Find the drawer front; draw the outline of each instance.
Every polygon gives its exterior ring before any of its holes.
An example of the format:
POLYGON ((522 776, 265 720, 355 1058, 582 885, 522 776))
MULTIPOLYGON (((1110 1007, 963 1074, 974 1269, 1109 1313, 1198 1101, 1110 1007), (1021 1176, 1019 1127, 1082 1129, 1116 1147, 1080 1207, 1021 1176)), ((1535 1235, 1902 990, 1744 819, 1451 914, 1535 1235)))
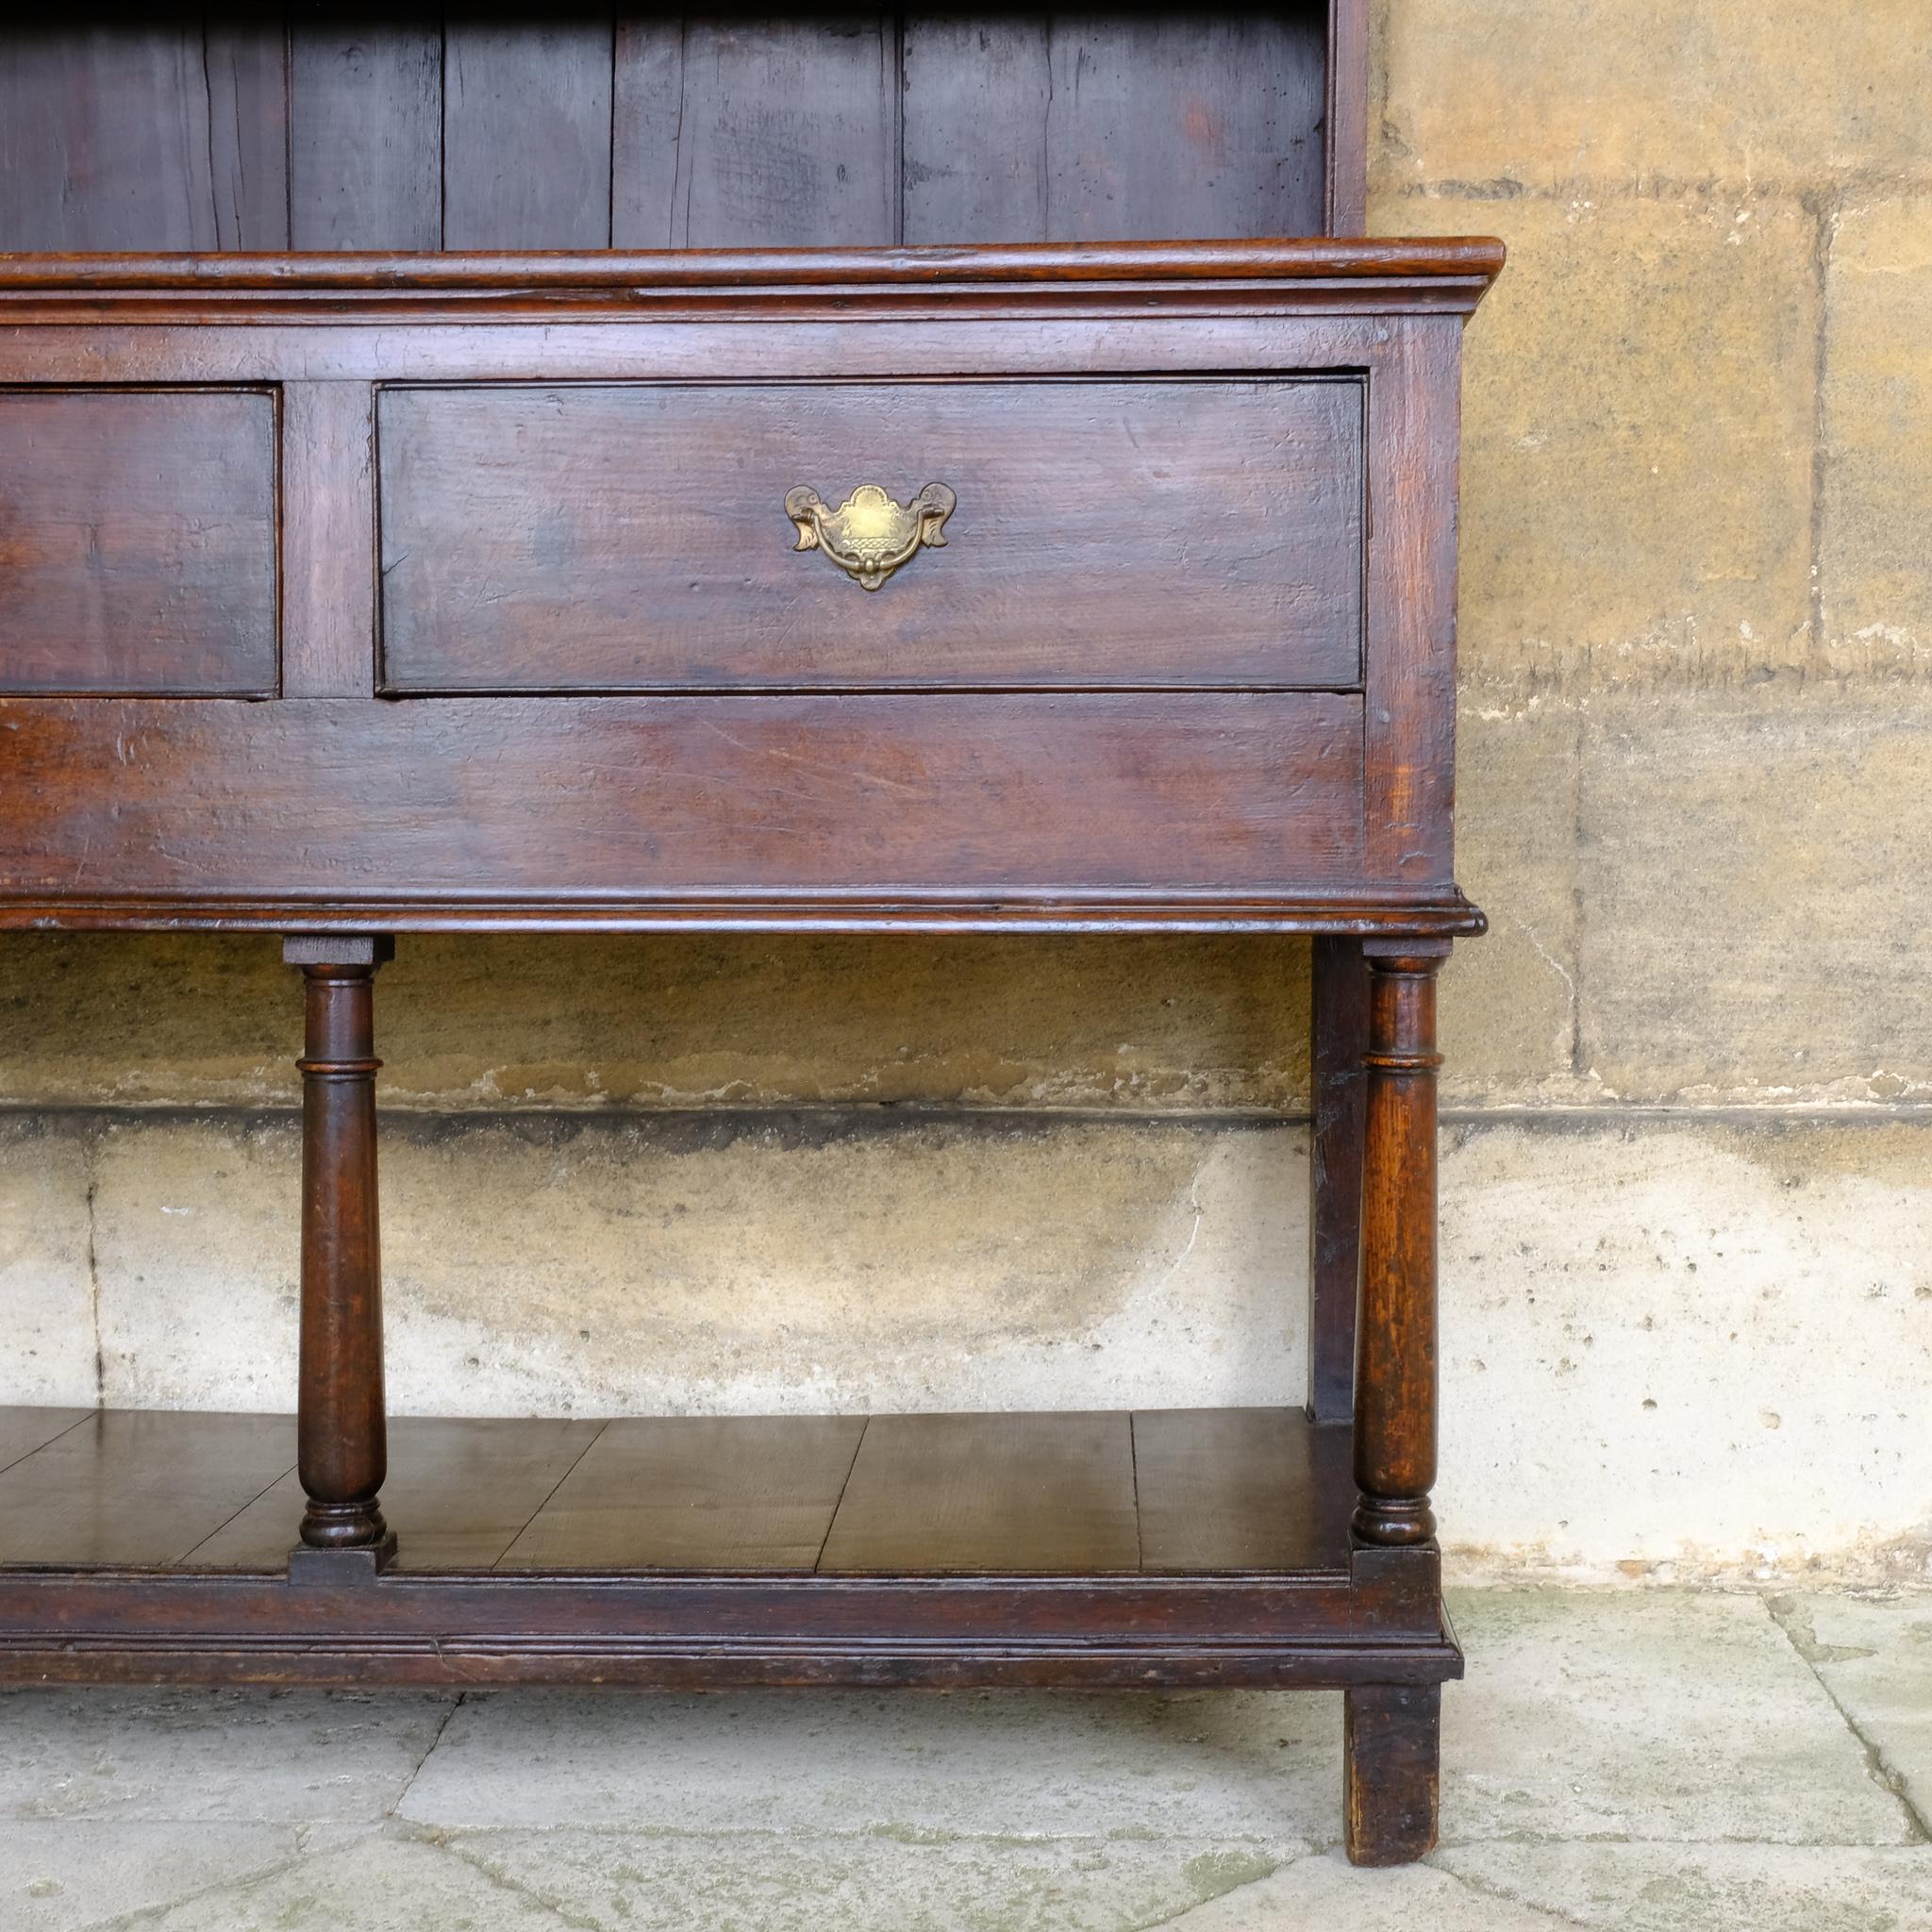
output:
POLYGON ((58 390, 0 391, 0 691, 21 694, 266 695, 276 684, 275 423, 273 396, 264 391, 58 390))
POLYGON ((378 400, 384 688, 393 692, 958 688, 1358 688, 1361 658, 1362 393, 1356 380, 1282 378, 391 388, 378 400))

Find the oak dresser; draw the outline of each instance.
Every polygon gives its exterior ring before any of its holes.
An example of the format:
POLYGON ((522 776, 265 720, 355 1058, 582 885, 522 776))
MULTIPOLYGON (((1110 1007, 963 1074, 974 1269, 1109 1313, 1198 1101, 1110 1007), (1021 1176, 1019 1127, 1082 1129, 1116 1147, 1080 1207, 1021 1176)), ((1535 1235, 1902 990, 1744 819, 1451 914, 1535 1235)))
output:
POLYGON ((17 254, 0 258, 0 929, 258 931, 278 936, 306 990, 299 1414, 292 1457, 279 1419, 0 1410, 0 1508, 17 1524, 90 1523, 93 1541, 0 1546, 0 1679, 452 1685, 1328 1686, 1346 1690, 1348 1846, 1361 1861, 1412 1858, 1435 1840, 1439 1690, 1463 1667, 1442 1608, 1435 1523, 1435 975, 1453 941, 1483 929, 1452 868, 1459 337, 1502 260, 1487 240, 1365 241, 1324 238, 551 252, 17 254), (775 932, 1244 932, 1312 936, 1316 961, 1313 1252, 1306 1407, 1221 1412, 476 1425, 470 1436, 395 1433, 414 1510, 386 1500, 373 987, 399 935, 695 928, 775 932), (162 1530, 184 1494, 206 1504, 192 1541, 162 1530), (529 1491, 496 1541, 475 1525, 529 1491))

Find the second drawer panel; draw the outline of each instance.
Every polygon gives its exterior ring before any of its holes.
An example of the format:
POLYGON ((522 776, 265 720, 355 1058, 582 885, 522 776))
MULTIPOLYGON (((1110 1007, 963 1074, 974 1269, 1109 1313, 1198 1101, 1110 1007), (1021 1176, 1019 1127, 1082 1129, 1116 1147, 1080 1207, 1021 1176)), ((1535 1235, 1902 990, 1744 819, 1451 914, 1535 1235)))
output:
POLYGON ((379 399, 384 689, 396 692, 955 687, 1357 687, 1361 671, 1361 390, 1352 379, 1169 379, 388 389, 379 399), (832 513, 860 486, 876 485, 901 506, 935 483, 956 499, 940 549, 921 549, 873 592, 824 550, 800 554, 787 493, 808 487, 832 513))

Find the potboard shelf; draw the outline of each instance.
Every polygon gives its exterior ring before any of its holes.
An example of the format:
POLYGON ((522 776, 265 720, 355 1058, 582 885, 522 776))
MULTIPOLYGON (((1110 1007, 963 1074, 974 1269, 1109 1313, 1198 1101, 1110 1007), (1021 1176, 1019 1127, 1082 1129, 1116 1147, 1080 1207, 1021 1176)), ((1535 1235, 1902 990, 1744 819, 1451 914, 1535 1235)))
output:
POLYGON ((0 1681, 204 1679, 304 1683, 968 1684, 1431 1684, 1461 1673, 1426 1564, 1350 1543, 1349 1430, 1278 1409, 832 1417, 539 1420, 397 1419, 387 1489, 401 1546, 393 1567, 289 1572, 301 1509, 293 1417, 10 1408, 0 1419, 0 1681))

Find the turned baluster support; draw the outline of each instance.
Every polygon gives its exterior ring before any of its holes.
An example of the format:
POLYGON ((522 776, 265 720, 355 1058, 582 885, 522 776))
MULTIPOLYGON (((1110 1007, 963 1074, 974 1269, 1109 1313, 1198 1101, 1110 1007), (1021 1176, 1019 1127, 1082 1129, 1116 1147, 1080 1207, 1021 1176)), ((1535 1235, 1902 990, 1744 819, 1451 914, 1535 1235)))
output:
POLYGON ((1437 1131, 1436 976, 1447 941, 1372 941, 1364 948, 1371 965, 1360 1228, 1360 1292, 1356 1367, 1355 1474, 1358 1495, 1353 1529, 1367 1543, 1399 1546, 1428 1542, 1436 1531, 1429 1499, 1437 1460, 1437 1131))
MULTIPOLYGON (((1449 948, 1447 941, 1388 940, 1364 942, 1369 975, 1360 1212, 1360 1287, 1355 1370, 1354 1464, 1358 1498, 1353 1520, 1358 1564, 1373 1560, 1386 1575, 1410 1567, 1431 1601, 1441 1586, 1430 1497, 1437 1461, 1437 1127, 1436 974, 1449 948)), ((1441 1688, 1433 1685, 1356 1686, 1343 1697, 1347 1854, 1357 1865, 1406 1863, 1434 1847, 1438 1829, 1441 1688)))
POLYGON ((387 1472, 377 1182, 373 1000, 374 974, 394 950, 388 938, 291 938, 285 941, 284 959, 302 970, 305 987, 305 1052, 298 1063, 303 1078, 302 1203, 298 1474, 307 1499, 298 1546, 291 1556, 291 1578, 339 1581, 377 1574, 394 1558, 397 1537, 386 1523, 377 1498, 387 1472))

